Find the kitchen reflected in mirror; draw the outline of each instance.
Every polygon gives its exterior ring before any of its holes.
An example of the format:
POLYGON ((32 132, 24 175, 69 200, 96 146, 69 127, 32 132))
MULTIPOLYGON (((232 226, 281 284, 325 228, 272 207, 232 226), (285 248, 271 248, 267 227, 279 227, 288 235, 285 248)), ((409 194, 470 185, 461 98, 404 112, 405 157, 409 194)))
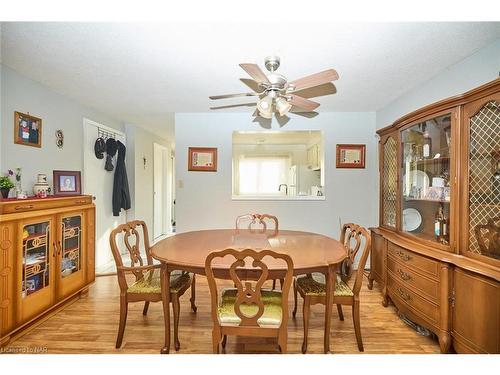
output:
POLYGON ((271 199, 310 200, 324 199, 324 144, 322 131, 234 131, 232 138, 233 185, 232 190, 233 199, 271 199))

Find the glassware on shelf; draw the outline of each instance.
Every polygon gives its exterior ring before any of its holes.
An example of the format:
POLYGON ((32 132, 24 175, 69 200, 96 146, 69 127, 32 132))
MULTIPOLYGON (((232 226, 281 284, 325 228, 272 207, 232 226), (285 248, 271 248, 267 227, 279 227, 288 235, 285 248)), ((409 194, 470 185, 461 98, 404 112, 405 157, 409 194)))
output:
POLYGON ((449 173, 450 169, 451 125, 450 121, 451 117, 447 114, 418 123, 401 131, 402 155, 401 175, 403 175, 401 195, 401 226, 403 231, 423 239, 447 245, 449 241, 449 230, 448 219, 450 210, 451 190, 449 183, 450 177, 449 173), (408 225, 404 223, 406 213, 406 221, 408 216, 415 209, 421 217, 421 223, 417 227, 408 225), (436 236, 435 227, 435 222, 438 212, 440 212, 439 231, 439 236, 436 236))

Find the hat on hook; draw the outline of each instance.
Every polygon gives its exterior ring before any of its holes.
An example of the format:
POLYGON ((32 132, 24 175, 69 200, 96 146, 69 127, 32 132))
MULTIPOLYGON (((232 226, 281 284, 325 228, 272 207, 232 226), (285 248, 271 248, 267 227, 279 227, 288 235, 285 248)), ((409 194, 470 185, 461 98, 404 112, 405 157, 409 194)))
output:
POLYGON ((107 154, 105 166, 105 170, 109 171, 113 171, 114 167, 112 161, 112 159, 115 155, 117 151, 117 144, 114 138, 108 138, 106 141, 106 152, 107 154))
POLYGON ((95 142, 94 149, 96 158, 101 159, 105 158, 104 157, 104 152, 106 152, 106 144, 103 138, 101 137, 99 137, 95 142))

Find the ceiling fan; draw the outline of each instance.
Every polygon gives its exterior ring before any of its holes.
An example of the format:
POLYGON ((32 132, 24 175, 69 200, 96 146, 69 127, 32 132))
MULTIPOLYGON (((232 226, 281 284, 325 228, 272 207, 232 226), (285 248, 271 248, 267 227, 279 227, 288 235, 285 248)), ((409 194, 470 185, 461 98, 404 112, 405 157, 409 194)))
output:
MULTIPOLYGON (((315 110, 320 104, 308 99, 310 97, 325 95, 325 92, 316 94, 308 89, 314 88, 319 86, 330 85, 333 89, 326 92, 326 94, 332 94, 336 92, 335 88, 331 82, 336 80, 340 77, 334 69, 330 69, 298 79, 289 82, 286 77, 276 72, 280 65, 280 58, 276 56, 265 57, 265 67, 269 73, 264 73, 257 64, 245 63, 238 65, 248 73, 253 80, 247 80, 250 84, 242 80, 255 90, 253 92, 210 96, 209 98, 214 100, 238 97, 259 97, 259 100, 255 103, 241 105, 248 106, 256 105, 258 107, 253 114, 254 117, 260 116, 266 119, 271 119, 274 112, 278 112, 279 116, 285 116, 288 112, 297 113, 307 113, 315 110)), ((233 106, 222 106, 220 107, 212 107, 211 109, 225 108, 233 106)))

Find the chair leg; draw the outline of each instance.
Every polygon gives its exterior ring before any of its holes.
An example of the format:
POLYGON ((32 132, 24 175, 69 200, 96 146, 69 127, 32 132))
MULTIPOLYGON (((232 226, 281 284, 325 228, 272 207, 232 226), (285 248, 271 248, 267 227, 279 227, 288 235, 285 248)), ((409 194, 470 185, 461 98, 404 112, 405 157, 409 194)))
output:
POLYGON ((297 288, 296 279, 294 279, 293 284, 294 302, 294 308, 292 314, 293 318, 297 317, 296 316, 297 311, 298 295, 297 288))
POLYGON ((190 300, 191 306, 192 311, 196 313, 197 311, 197 306, 195 305, 196 291, 196 281, 194 273, 191 285, 191 296, 190 300))
POLYGON ((126 298, 126 296, 121 296, 120 299, 120 314, 119 325, 118 334, 116 342, 116 347, 117 349, 121 347, 125 328, 128 310, 128 304, 126 298))
POLYGON ((180 305, 179 296, 176 294, 171 294, 172 306, 173 310, 174 326, 174 347, 177 352, 180 348, 180 344, 178 336, 179 319, 180 311, 180 305))
POLYGON ((364 350, 361 333, 360 322, 360 308, 359 301, 355 300, 352 307, 352 311, 354 327, 359 351, 363 352, 364 350))
POLYGON ((286 354, 287 352, 287 332, 285 331, 284 333, 278 336, 278 343, 281 354, 286 354))
POLYGON ((213 353, 215 354, 219 354, 219 344, 221 340, 221 335, 220 328, 218 327, 214 327, 212 331, 212 335, 213 353))
POLYGON ((150 303, 150 301, 146 301, 144 305, 143 311, 143 315, 147 315, 148 310, 150 303))
POLYGON ((284 283, 284 279, 282 277, 280 280, 279 278, 280 284, 280 288, 282 291, 284 283))
POLYGON ((302 347, 302 353, 304 354, 307 352, 308 338, 309 318, 310 310, 310 297, 306 295, 304 296, 303 307, 303 319, 304 333, 304 337, 302 347))
POLYGON ((274 291, 276 288, 276 279, 273 279, 272 288, 274 291))
POLYGON ((344 317, 343 313, 342 306, 341 304, 337 304, 337 308, 340 321, 344 321, 344 317))

